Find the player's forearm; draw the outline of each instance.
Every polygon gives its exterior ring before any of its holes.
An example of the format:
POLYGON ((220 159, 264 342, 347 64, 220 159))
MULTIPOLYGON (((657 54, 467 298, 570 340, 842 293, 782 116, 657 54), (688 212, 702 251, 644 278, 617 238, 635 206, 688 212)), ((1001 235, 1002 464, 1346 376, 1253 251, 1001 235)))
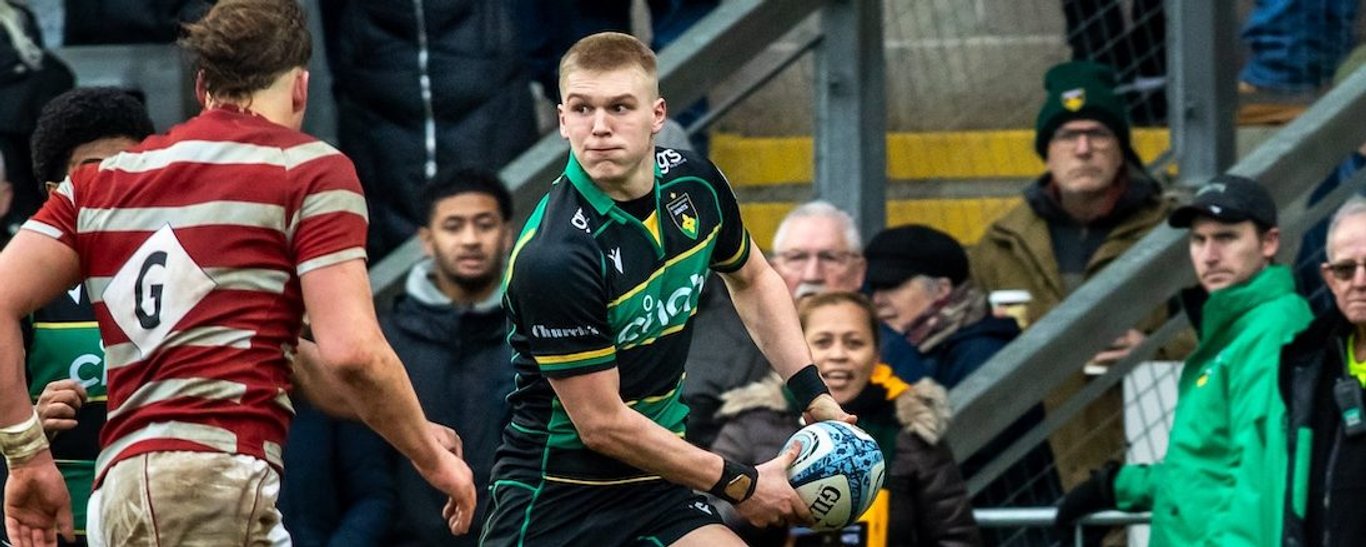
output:
MULTIPOLYGON (((380 339, 370 358, 358 363, 330 362, 340 395, 362 421, 375 431, 418 467, 424 469, 437 464, 440 448, 430 433, 426 419, 403 367, 386 343, 380 339)), ((323 360, 328 360, 324 347, 323 360)))
POLYGON ((6 314, 0 318, 0 385, 5 387, 0 393, 0 427, 14 425, 29 419, 33 416, 33 407, 26 388, 27 384, 24 363, 23 339, 18 320, 6 314))
POLYGON ((343 387, 333 372, 324 365, 316 344, 306 340, 300 340, 293 364, 295 391, 306 398, 314 407, 331 416, 351 420, 362 420, 347 398, 337 396, 348 388, 343 387))
POLYGON ((723 464, 721 457, 696 447, 635 411, 623 407, 621 411, 608 418, 600 419, 588 424, 575 424, 585 443, 589 448, 651 473, 656 474, 671 482, 704 491, 710 489, 721 476, 723 464))
POLYGON ((765 264, 747 282, 729 277, 724 278, 731 293, 735 308, 751 337, 774 369, 785 379, 812 362, 809 351, 802 336, 801 328, 792 300, 780 276, 765 264))
POLYGON ((79 275, 79 263, 73 249, 46 236, 22 229, 0 253, 0 277, 4 282, 0 289, 0 426, 13 425, 31 418, 34 411, 27 389, 28 383, 25 372, 25 348, 19 321, 78 281, 79 275))

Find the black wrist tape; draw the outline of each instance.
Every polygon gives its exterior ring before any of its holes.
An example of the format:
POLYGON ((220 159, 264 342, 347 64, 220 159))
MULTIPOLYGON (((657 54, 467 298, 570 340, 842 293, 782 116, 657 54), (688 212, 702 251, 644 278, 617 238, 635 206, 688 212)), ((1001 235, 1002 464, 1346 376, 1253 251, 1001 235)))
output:
POLYGON ((799 408, 803 411, 807 410, 817 396, 830 393, 828 388, 822 379, 816 366, 812 364, 803 368, 789 378, 786 382, 787 388, 792 394, 799 408))
POLYGON ((752 466, 736 463, 729 460, 723 460, 724 464, 721 476, 717 482, 708 492, 713 495, 734 504, 742 503, 753 494, 757 486, 758 473, 756 468, 752 466))

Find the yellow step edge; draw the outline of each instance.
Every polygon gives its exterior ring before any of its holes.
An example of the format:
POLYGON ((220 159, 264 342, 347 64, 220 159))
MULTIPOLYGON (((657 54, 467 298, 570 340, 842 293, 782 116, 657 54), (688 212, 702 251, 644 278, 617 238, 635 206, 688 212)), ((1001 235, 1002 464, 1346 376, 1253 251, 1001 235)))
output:
MULTIPOLYGON (((1015 179, 1036 177, 1044 171, 1044 165, 1033 149, 1033 129, 1011 130, 909 133, 890 133, 887 137, 887 169, 889 180, 1015 179)), ((759 186, 809 183, 813 178, 812 137, 746 137, 718 132, 711 137, 711 157, 735 186, 759 186)), ((1135 150, 1145 162, 1150 162, 1170 147, 1169 131, 1164 128, 1136 128, 1132 135, 1135 150)))
MULTIPOLYGON (((1021 197, 986 197, 988 198, 891 200, 887 202, 887 226, 894 226, 914 223, 929 225, 950 234, 965 246, 975 244, 982 236, 990 224, 1022 201, 1021 197)), ((797 205, 796 203, 776 202, 757 202, 740 204, 742 218, 754 239, 766 252, 772 248, 772 237, 783 217, 797 205)), ((865 241, 873 234, 863 234, 865 241)))

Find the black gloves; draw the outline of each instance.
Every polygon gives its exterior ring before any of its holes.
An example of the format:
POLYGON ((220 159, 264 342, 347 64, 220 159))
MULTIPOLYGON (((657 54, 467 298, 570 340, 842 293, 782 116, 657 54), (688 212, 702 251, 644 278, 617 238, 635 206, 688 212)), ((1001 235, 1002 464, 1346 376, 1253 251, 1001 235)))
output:
POLYGON ((1107 463, 1099 469, 1092 471, 1091 477, 1068 492, 1059 500, 1054 525, 1058 534, 1064 538, 1071 538, 1077 521, 1086 516, 1093 513, 1116 508, 1116 502, 1114 492, 1114 480, 1121 466, 1116 462, 1112 461, 1107 463))

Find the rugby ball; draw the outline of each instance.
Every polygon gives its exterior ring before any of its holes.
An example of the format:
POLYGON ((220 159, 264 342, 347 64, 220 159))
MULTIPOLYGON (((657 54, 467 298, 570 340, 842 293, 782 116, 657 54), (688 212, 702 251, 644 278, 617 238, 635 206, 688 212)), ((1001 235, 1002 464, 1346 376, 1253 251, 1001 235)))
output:
POLYGON ((810 529, 820 531, 839 530, 857 521, 873 502, 885 480, 885 460, 876 441, 859 427, 838 421, 825 421, 806 426, 794 434, 786 443, 784 451, 790 450, 793 443, 800 443, 800 451, 788 471, 789 481, 817 521, 810 529))

